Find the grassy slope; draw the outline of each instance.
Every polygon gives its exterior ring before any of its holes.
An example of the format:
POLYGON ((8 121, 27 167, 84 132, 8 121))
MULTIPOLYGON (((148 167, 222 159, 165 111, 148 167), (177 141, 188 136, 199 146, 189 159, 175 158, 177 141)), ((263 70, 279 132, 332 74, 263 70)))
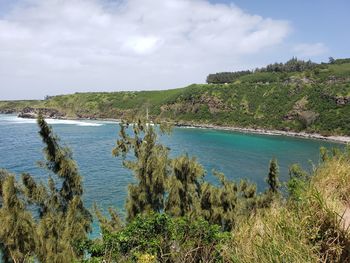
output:
POLYGON ((274 206, 257 214, 251 218, 244 221, 237 230, 233 232, 232 240, 223 251, 228 261, 242 263, 255 262, 350 262, 350 239, 349 222, 344 226, 345 210, 349 214, 350 168, 350 152, 331 158, 322 164, 317 169, 309 182, 300 187, 299 198, 281 202, 276 202, 274 206))
POLYGON ((243 127, 257 127, 279 129, 303 130, 328 134, 341 134, 350 135, 350 105, 337 105, 334 98, 341 97, 350 97, 350 63, 337 65, 325 65, 320 69, 312 71, 297 73, 257 73, 240 77, 235 83, 228 84, 194 85, 179 89, 160 91, 123 92, 107 93, 81 93, 57 96, 45 101, 32 101, 0 102, 0 109, 14 109, 19 110, 27 106, 51 108, 58 109, 70 117, 85 117, 120 118, 128 114, 138 112, 144 114, 148 107, 151 115, 188 123, 207 123, 221 125, 229 125, 243 127), (287 121, 285 116, 291 116, 287 121))

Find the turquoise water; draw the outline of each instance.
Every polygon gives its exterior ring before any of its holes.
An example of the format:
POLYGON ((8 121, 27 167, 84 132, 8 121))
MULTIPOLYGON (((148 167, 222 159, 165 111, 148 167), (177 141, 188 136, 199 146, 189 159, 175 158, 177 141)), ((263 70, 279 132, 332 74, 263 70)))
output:
MULTIPOLYGON (((319 160, 319 150, 321 146, 331 147, 340 145, 323 141, 277 136, 268 136, 239 133, 235 132, 188 128, 175 128, 171 136, 162 136, 161 141, 171 148, 171 155, 176 156, 183 153, 196 156, 198 160, 207 170, 207 180, 215 182, 211 172, 214 169, 225 173, 228 178, 235 179, 245 178, 257 184, 259 192, 266 188, 265 179, 267 173, 269 161, 272 157, 277 157, 280 167, 282 181, 288 179, 288 166, 294 163, 300 163, 304 169, 312 169, 312 163, 317 164, 319 160)), ((118 135, 119 125, 115 123, 88 121, 70 121, 50 120, 51 124, 63 143, 71 147, 84 179, 85 194, 84 198, 87 206, 91 207, 95 201, 102 208, 113 206, 122 209, 125 201, 128 182, 132 182, 133 178, 129 171, 123 168, 120 159, 112 157, 111 152, 118 135)), ((28 172, 39 179, 46 180, 47 174, 45 170, 38 168, 37 161, 43 160, 42 151, 43 145, 38 134, 38 130, 35 120, 20 119, 12 115, 0 115, 0 168, 4 168, 19 175, 24 172, 28 172)), ((93 236, 99 233, 95 225, 93 236)))

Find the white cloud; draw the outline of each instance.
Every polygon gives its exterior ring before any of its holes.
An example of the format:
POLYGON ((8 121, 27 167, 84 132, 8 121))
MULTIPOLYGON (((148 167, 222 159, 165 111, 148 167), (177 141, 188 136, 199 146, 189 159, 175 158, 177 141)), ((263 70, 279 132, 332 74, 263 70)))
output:
POLYGON ((88 90, 130 90, 172 88, 195 82, 204 82, 207 73, 223 70, 232 70, 244 64, 244 56, 257 54, 282 43, 290 31, 289 22, 269 19, 246 13, 235 5, 213 4, 205 0, 128 0, 111 3, 104 0, 21 0, 14 10, 0 18, 0 69, 1 89, 0 98, 31 97, 41 97, 46 94, 57 94, 88 90))
POLYGON ((306 57, 313 57, 325 54, 328 50, 328 49, 324 43, 310 43, 312 44, 306 43, 301 43, 303 44, 299 44, 294 47, 293 51, 297 53, 297 56, 306 57))
POLYGON ((129 50, 137 54, 150 54, 154 51, 160 46, 163 41, 160 39, 154 36, 135 36, 137 37, 132 37, 124 41, 123 46, 122 46, 125 50, 129 50))

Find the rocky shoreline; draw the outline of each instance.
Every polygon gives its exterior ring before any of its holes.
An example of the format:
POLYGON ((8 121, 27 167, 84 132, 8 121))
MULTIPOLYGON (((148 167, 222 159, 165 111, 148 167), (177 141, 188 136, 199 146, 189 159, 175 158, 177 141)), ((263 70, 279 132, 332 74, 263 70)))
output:
MULTIPOLYGON (((346 144, 350 143, 350 136, 338 136, 334 135, 330 136, 324 136, 320 134, 316 133, 296 132, 291 131, 273 130, 258 128, 245 128, 229 126, 222 126, 207 124, 180 123, 175 123, 176 127, 208 129, 231 131, 245 133, 265 135, 284 136, 303 138, 310 139, 314 139, 346 144)), ((77 117, 73 118, 69 117, 55 109, 39 108, 30 108, 28 107, 19 112, 12 110, 6 110, 0 111, 0 113, 7 114, 12 114, 17 113, 18 117, 23 118, 29 118, 31 119, 36 118, 40 112, 45 118, 55 119, 76 120, 89 120, 108 121, 112 121, 119 122, 119 119, 107 118, 85 118, 77 117)))
POLYGON ((245 133, 264 135, 283 136, 296 137, 310 139, 314 139, 327 141, 346 144, 350 143, 350 136, 339 136, 335 135, 329 136, 324 136, 320 134, 316 133, 297 132, 277 130, 272 130, 257 128, 245 128, 229 126, 222 126, 206 124, 178 124, 175 126, 180 127, 196 128, 205 129, 210 129, 230 131, 245 133))
POLYGON ((34 119, 38 117, 39 113, 43 115, 44 118, 59 119, 63 119, 65 116, 65 114, 54 109, 42 108, 33 108, 27 107, 25 108, 19 112, 17 116, 21 118, 25 118, 34 119))

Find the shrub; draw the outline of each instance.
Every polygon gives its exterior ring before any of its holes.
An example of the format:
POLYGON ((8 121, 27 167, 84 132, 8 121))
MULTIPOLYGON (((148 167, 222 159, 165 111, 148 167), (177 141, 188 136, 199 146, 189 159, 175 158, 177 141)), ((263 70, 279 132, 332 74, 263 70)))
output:
POLYGON ((86 245, 87 250, 92 255, 91 262, 97 258, 106 260, 109 262, 118 262, 119 259, 131 260, 135 261, 143 259, 151 260, 156 259, 162 262, 206 262, 220 259, 220 244, 228 237, 228 233, 221 231, 220 226, 210 224, 206 221, 202 219, 193 220, 186 217, 177 218, 173 218, 165 214, 154 213, 146 215, 139 215, 122 230, 113 233, 105 232, 102 238, 86 245))

